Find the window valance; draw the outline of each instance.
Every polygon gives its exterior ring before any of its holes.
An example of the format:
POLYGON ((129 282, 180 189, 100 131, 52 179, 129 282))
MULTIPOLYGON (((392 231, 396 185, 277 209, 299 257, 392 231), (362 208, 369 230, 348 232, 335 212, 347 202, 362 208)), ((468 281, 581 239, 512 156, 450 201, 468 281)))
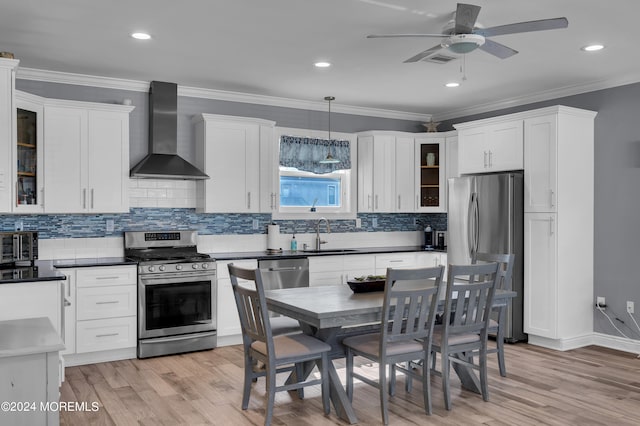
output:
POLYGON ((279 165, 286 167, 293 167, 299 170, 311 172, 318 174, 330 173, 339 170, 351 169, 351 158, 350 141, 346 140, 332 140, 304 137, 282 136, 280 139, 280 156, 279 165), (324 164, 319 161, 326 159, 328 152, 340 162, 331 164, 324 164))

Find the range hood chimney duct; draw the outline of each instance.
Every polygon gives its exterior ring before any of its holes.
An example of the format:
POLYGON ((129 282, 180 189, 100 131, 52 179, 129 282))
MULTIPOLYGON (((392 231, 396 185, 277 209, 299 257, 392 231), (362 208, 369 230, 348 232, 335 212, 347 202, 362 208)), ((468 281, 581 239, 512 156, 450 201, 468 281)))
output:
POLYGON ((130 176, 136 178, 178 179, 201 180, 210 177, 177 154, 177 84, 152 80, 150 87, 149 96, 149 154, 130 170, 130 176))

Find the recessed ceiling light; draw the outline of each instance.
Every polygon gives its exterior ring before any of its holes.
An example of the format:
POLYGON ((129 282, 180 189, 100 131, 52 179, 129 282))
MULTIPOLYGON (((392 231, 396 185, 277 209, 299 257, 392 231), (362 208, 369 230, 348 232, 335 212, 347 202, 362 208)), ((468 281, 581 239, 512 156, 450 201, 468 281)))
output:
POLYGON ((331 63, 324 61, 319 61, 314 64, 315 67, 322 68, 327 68, 331 66, 331 63))
POLYGON ((589 45, 582 47, 582 50, 587 51, 589 52, 602 50, 604 47, 603 45, 599 44, 593 44, 589 45))
POLYGON ((460 84, 456 82, 448 82, 450 83, 446 83, 445 86, 451 88, 458 87, 460 84))
POLYGON ((151 39, 151 36, 149 34, 141 32, 135 32, 131 34, 131 37, 140 40, 147 40, 151 39))

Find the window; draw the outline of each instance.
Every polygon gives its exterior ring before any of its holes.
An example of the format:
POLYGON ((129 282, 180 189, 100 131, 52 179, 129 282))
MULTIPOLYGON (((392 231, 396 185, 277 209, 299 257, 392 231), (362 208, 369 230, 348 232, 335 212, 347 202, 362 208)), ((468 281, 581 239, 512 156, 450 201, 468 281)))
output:
POLYGON ((279 195, 277 212, 273 214, 273 219, 299 219, 316 218, 321 215, 337 219, 351 219, 356 217, 356 178, 355 161, 357 149, 355 134, 332 133, 332 146, 326 139, 326 132, 310 131, 298 129, 285 129, 279 128, 277 133, 279 137, 277 166, 279 195), (333 157, 346 159, 345 163, 349 168, 344 169, 342 163, 337 166, 318 164, 320 160, 327 156, 329 146, 331 146, 333 157), (336 144, 340 143, 336 152, 336 144), (292 148, 293 143, 298 145, 292 148))

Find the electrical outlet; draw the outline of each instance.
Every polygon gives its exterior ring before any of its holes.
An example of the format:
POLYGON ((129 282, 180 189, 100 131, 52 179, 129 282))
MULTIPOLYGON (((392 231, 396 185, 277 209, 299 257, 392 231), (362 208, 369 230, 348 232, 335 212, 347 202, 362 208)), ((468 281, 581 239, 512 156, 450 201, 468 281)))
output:
POLYGON ((372 221, 372 226, 373 228, 377 228, 378 226, 378 222, 377 218, 373 218, 372 221))
POLYGON ((596 306, 602 307, 602 308, 606 307, 606 304, 605 297, 597 297, 596 302, 596 306))
POLYGON ((106 222, 106 232, 109 233, 113 233, 114 231, 114 220, 112 219, 107 219, 106 222))
POLYGON ((253 230, 257 230, 259 226, 259 222, 258 219, 253 219, 253 223, 252 224, 253 230))
POLYGON ((361 220, 360 218, 356 218, 355 223, 355 227, 357 228, 361 228, 362 225, 361 220))
POLYGON ((633 314, 634 312, 634 302, 632 301, 627 301, 626 303, 627 311, 629 314, 633 314))
POLYGON ((15 229, 15 231, 23 231, 24 229, 23 221, 16 221, 14 225, 15 229))

